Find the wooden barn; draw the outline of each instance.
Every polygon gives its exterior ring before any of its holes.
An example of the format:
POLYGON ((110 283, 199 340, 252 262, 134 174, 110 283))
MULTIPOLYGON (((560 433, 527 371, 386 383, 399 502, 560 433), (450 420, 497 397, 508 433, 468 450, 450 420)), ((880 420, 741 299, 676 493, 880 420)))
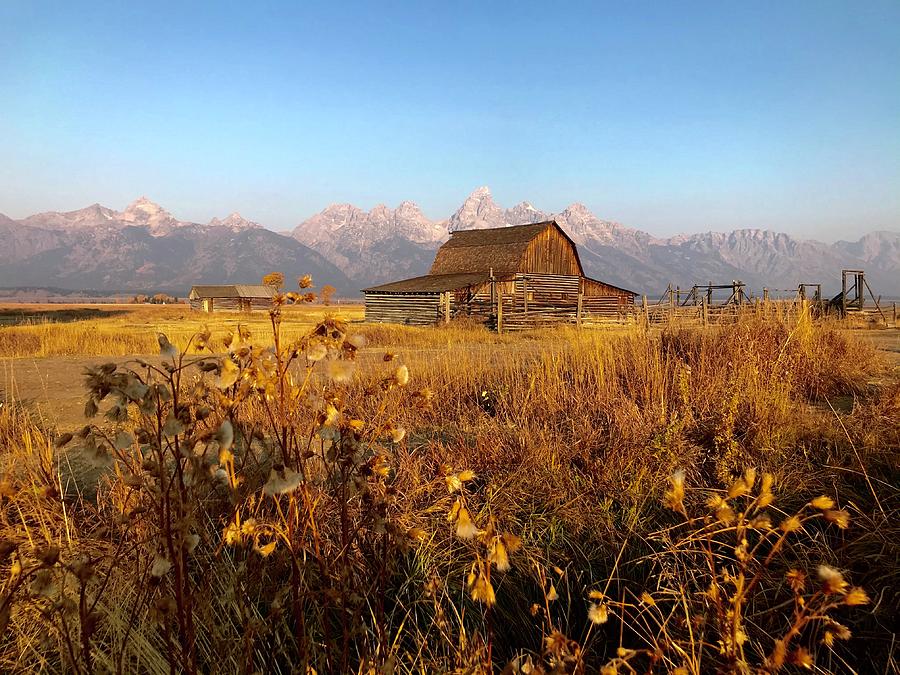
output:
POLYGON ((272 299, 276 291, 272 286, 260 285, 235 284, 237 285, 199 285, 193 286, 188 297, 192 309, 208 312, 221 311, 240 311, 267 310, 272 307, 272 299))
POLYGON ((426 325, 448 321, 457 316, 482 317, 493 329, 506 330, 560 322, 581 324, 588 321, 624 318, 634 306, 635 293, 585 276, 576 245, 554 220, 533 224, 486 229, 456 231, 438 251, 429 274, 364 289, 366 322, 426 325))

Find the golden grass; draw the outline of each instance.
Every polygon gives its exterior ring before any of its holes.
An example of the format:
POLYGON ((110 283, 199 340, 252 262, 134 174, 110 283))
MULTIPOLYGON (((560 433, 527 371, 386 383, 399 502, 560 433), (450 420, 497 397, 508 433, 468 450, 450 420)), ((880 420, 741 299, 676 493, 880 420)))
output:
MULTIPOLYGON (((158 352, 157 333, 165 333, 178 348, 186 347, 191 337, 207 327, 219 334, 236 330, 237 324, 243 324, 260 337, 260 344, 265 344, 271 328, 267 312, 240 313, 236 312, 218 312, 209 314, 193 311, 186 305, 6 305, 0 307, 0 314, 6 318, 0 325, 0 357, 93 356, 124 356, 154 354, 158 352)), ((359 305, 344 305, 329 307, 318 305, 303 305, 286 308, 285 333, 294 339, 305 333, 318 322, 324 312, 332 312, 353 321, 362 319, 364 309, 359 305)))
MULTIPOLYGON (((0 669, 11 671, 160 671, 293 671, 307 662, 319 671, 484 672, 510 665, 511 672, 595 672, 601 667, 710 672, 756 667, 773 671, 809 656, 823 672, 885 668, 895 657, 886 625, 898 599, 897 530, 900 384, 873 385, 886 369, 871 345, 806 319, 788 322, 747 317, 734 326, 706 329, 547 330, 500 336, 462 325, 436 329, 328 324, 331 355, 360 353, 350 383, 330 359, 291 369, 290 381, 274 377, 269 358, 232 342, 239 370, 219 364, 203 390, 182 382, 179 425, 127 405, 127 420, 98 422, 97 431, 75 440, 83 449, 57 453, 49 441, 58 431, 38 428, 13 401, 0 410, 3 481, 0 538, 16 548, 0 565, 0 598, 11 598, 10 640, 0 652, 0 669), (772 475, 778 498, 769 508, 776 526, 824 494, 850 517, 849 530, 819 518, 803 522, 767 561, 775 535, 750 559, 740 558, 741 532, 763 528, 759 512, 739 509, 744 490, 729 502, 734 522, 718 501, 710 514, 691 517, 711 495, 726 496, 749 467, 772 475), (65 461, 122 430, 137 437, 159 424, 166 460, 154 463, 123 453, 95 496, 59 498, 65 461), (813 579, 819 563, 839 569, 879 601, 872 616, 844 591, 830 600, 785 586, 789 569, 805 570, 813 579), (189 436, 222 445, 225 419, 234 424, 234 456, 212 453, 223 483, 182 481, 178 471, 193 472, 197 456, 172 446, 189 436), (799 596, 851 627, 855 640, 822 644, 829 623, 791 614, 799 596), (46 609, 51 593, 36 580, 47 570, 76 606, 68 613, 46 609), (711 584, 742 610, 729 621, 704 600, 711 584), (73 567, 84 553, 95 557, 94 578, 81 584, 73 567), (165 544, 196 534, 190 555, 172 558, 165 544), (738 573, 756 586, 750 595, 733 592, 738 573), (96 604, 97 618, 77 609, 81 596, 96 604), (58 547, 61 562, 44 563, 49 548, 58 547), (653 606, 675 613, 670 623, 653 606), (673 473, 688 487, 675 491, 673 473), (160 581, 146 581, 155 565, 160 581)), ((197 327, 163 307, 140 329, 118 316, 120 335, 150 332, 140 349, 158 353, 157 329, 182 346, 197 327)), ((280 349, 312 353, 318 338, 293 344, 308 309, 285 317, 280 349)), ((222 351, 228 319, 210 326, 212 351, 222 351)), ((266 344, 265 317, 251 324, 251 343, 266 344)), ((111 374, 93 375, 94 392, 108 390, 111 374)))

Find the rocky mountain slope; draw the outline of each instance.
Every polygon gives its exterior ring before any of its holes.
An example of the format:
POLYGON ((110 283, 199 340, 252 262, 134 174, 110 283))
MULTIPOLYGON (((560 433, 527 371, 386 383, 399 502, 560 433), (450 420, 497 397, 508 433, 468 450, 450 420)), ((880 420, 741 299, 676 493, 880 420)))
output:
POLYGON ((499 227, 555 219, 577 244, 587 274, 656 298, 671 283, 688 289, 693 283, 744 281, 758 294, 765 285, 771 289, 794 289, 799 282, 822 283, 827 293, 840 287, 840 268, 864 268, 875 293, 900 297, 900 232, 875 231, 854 242, 820 243, 762 229, 744 229, 723 233, 710 232, 662 238, 600 218, 578 202, 557 213, 542 211, 526 201, 507 209, 496 203, 487 187, 476 189, 447 220, 429 220, 415 203, 405 201, 393 209, 381 204, 367 211, 349 204, 335 204, 302 222, 290 233, 275 233, 235 213, 203 224, 182 221, 143 196, 120 212, 97 204, 76 211, 42 213, 16 221, 0 214, 0 286, 54 286, 77 289, 186 291, 192 283, 256 282, 267 271, 280 270, 289 278, 310 272, 319 283, 331 283, 344 295, 353 295, 366 286, 427 273, 437 249, 456 229, 499 227))
POLYGON ((687 289, 695 283, 744 281, 759 293, 763 287, 793 290, 800 282, 821 283, 828 293, 840 286, 840 268, 859 267, 868 270, 870 282, 878 293, 900 295, 900 233, 880 232, 867 235, 858 242, 839 242, 833 245, 796 239, 786 234, 759 229, 746 229, 723 233, 711 232, 660 239, 641 231, 599 218, 582 204, 575 203, 558 213, 542 211, 526 201, 508 209, 496 204, 487 186, 476 189, 446 221, 429 221, 414 207, 415 227, 399 226, 389 217, 379 217, 378 213, 395 213, 381 206, 368 213, 350 205, 334 205, 297 226, 292 235, 320 252, 361 286, 426 273, 436 250, 451 232, 462 229, 501 227, 555 219, 577 244, 588 275, 650 295, 660 294, 670 283, 687 289))
POLYGON ((97 205, 66 213, 51 212, 34 215, 17 222, 5 217, 0 218, 0 286, 53 286, 72 289, 87 288, 109 291, 136 291, 159 290, 183 294, 195 283, 255 283, 268 271, 281 271, 290 279, 309 273, 321 284, 331 283, 343 294, 354 293, 355 287, 340 270, 318 253, 291 238, 270 231, 234 213, 222 220, 215 218, 205 225, 178 220, 158 205, 142 197, 120 212, 97 205))

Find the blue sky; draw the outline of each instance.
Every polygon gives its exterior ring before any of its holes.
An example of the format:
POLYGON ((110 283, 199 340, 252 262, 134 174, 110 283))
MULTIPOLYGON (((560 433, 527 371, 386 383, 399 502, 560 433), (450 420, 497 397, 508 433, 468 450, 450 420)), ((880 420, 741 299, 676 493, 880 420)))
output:
POLYGON ((548 212, 581 200, 598 215, 658 234, 762 226, 829 241, 876 229, 900 229, 900 1, 880 2, 429 2, 218 2, 212 3, 50 2, 6 0, 0 3, 0 212, 18 218, 39 210, 68 210, 99 202, 117 209, 144 193, 182 218, 203 221, 235 210, 274 229, 289 228, 333 201, 365 206, 411 199, 433 218, 448 216, 476 186, 489 184, 498 202, 508 206, 525 198, 548 212))

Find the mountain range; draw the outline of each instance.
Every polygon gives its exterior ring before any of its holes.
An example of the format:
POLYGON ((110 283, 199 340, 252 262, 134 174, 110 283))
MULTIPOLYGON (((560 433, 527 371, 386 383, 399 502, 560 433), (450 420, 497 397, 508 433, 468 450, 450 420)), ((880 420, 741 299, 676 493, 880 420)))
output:
POLYGON ((498 227, 555 219, 576 243, 587 275, 657 298, 669 283, 688 289, 693 283, 744 281, 758 294, 762 288, 793 289, 801 282, 821 283, 828 293, 839 287, 841 268, 865 269, 872 289, 883 295, 900 296, 900 232, 870 232, 854 242, 821 243, 763 229, 740 229, 724 233, 710 232, 663 238, 597 217, 584 204, 574 203, 558 213, 544 212, 526 201, 507 209, 496 203, 487 187, 477 188, 447 220, 429 220, 414 202, 405 201, 393 209, 381 204, 367 211, 350 204, 334 204, 300 223, 291 233, 276 233, 235 213, 203 224, 180 220, 143 196, 120 212, 97 204, 76 211, 39 213, 17 221, 0 213, 0 286, 51 286, 74 289, 89 288, 110 291, 164 291, 184 294, 193 283, 257 282, 267 271, 283 271, 288 279, 309 273, 321 284, 331 283, 341 295, 352 296, 365 286, 427 273, 437 248, 456 230, 498 227))

